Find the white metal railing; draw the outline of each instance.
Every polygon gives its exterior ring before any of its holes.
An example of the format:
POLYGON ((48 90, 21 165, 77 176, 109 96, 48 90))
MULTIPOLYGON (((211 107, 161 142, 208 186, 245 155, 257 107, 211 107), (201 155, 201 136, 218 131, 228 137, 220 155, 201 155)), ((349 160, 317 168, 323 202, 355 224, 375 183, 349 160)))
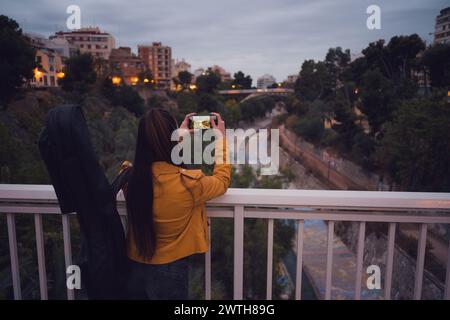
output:
MULTIPOLYGON (((274 219, 293 219, 297 221, 297 248, 295 290, 295 299, 301 299, 304 231, 304 220, 327 220, 327 251, 325 299, 331 299, 333 258, 334 222, 339 221, 359 222, 356 258, 355 299, 360 300, 365 232, 367 222, 385 222, 389 224, 386 269, 384 291, 384 299, 391 299, 391 293, 396 227, 398 223, 412 223, 420 225, 415 276, 414 299, 421 299, 427 232, 427 225, 433 223, 450 224, 450 193, 373 192, 361 191, 272 190, 266 189, 229 189, 225 195, 208 202, 207 207, 208 219, 221 218, 234 218, 234 299, 243 299, 244 218, 268 219, 267 274, 267 299, 272 299, 273 241, 274 219)), ((0 185, 0 214, 6 214, 11 264, 11 272, 15 299, 21 299, 21 293, 15 222, 15 214, 20 213, 34 214, 40 290, 41 299, 48 299, 42 219, 42 214, 59 214, 60 210, 52 185, 0 185)), ((72 263, 69 215, 61 215, 64 246, 64 256, 66 267, 72 263)), ((205 298, 211 300, 211 255, 209 250, 205 257, 205 298)), ((450 247, 449 245, 444 298, 450 300, 450 247)), ((123 218, 126 214, 124 207, 123 195, 118 195, 119 212, 123 218)), ((74 292, 68 289, 68 299, 74 299, 74 292)))

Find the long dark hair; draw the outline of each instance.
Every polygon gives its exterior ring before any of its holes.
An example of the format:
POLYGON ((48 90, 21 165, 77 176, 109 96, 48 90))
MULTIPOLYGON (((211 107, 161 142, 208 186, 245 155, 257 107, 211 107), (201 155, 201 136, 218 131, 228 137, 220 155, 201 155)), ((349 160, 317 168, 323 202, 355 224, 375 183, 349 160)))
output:
POLYGON ((137 249, 139 255, 147 259, 151 258, 155 252, 156 244, 155 228, 153 218, 153 186, 152 163, 156 161, 164 161, 172 164, 171 155, 172 148, 176 145, 177 141, 171 141, 172 132, 177 129, 177 124, 175 119, 168 111, 158 108, 152 108, 146 115, 142 117, 139 124, 134 163, 127 189, 126 196, 126 203, 131 234, 137 249))

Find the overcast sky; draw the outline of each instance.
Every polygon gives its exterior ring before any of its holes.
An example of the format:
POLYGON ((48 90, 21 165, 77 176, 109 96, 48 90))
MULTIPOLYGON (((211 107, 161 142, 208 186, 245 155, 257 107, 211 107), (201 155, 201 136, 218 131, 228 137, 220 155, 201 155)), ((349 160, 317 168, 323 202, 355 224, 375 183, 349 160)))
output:
POLYGON ((116 46, 130 46, 136 53, 138 44, 160 41, 172 47, 173 58, 183 58, 192 65, 192 71, 201 66, 220 65, 232 73, 241 70, 252 75, 254 80, 265 73, 273 74, 280 82, 288 75, 298 73, 304 59, 323 59, 329 47, 339 46, 351 49, 351 53, 358 53, 370 42, 381 38, 388 39, 394 35, 403 35, 418 33, 427 43, 431 43, 435 19, 440 10, 449 5, 448 0, 221 0, 98 0, 94 1, 60 0, 1 0, 0 12, 18 21, 26 32, 32 31, 48 36, 56 31, 65 30, 67 16, 66 9, 71 4, 80 5, 82 26, 96 25, 116 37, 116 46), (366 26, 366 9, 372 3, 381 7, 381 30, 368 30, 366 26))

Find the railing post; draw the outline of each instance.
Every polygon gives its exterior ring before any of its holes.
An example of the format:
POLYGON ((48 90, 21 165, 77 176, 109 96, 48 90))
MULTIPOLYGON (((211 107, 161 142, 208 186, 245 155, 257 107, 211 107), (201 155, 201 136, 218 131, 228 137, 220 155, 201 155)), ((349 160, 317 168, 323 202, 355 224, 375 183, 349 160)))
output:
POLYGON ((359 221, 358 239, 357 250, 356 263, 355 296, 355 300, 360 300, 361 296, 362 274, 364 251, 365 231, 366 223, 365 221, 361 221, 360 223, 359 221))
POLYGON ((384 299, 386 300, 390 300, 391 298, 392 276, 393 270, 393 261, 395 245, 395 241, 396 223, 389 223, 388 238, 388 244, 386 268, 385 282, 384 299))
POLYGON ((325 296, 325 300, 330 300, 331 298, 332 284, 332 277, 333 257, 333 253, 334 231, 334 221, 328 221, 327 247, 327 253, 326 274, 326 279, 325 296))
POLYGON ((34 214, 36 241, 37 255, 39 275, 40 292, 41 300, 48 300, 47 281, 45 262, 45 256, 44 241, 42 223, 42 215, 38 214, 34 214))
POLYGON ((17 244, 15 222, 15 218, 13 214, 9 213, 7 215, 7 224, 9 245, 10 255, 11 269, 13 286, 14 300, 22 300, 20 277, 19 264, 18 257, 17 244))
POLYGON ((234 289, 233 298, 236 300, 243 300, 243 257, 244 247, 243 249, 244 241, 244 208, 241 204, 234 207, 234 289))
POLYGON ((423 275, 424 271, 425 253, 426 249, 427 231, 427 224, 421 224, 420 227, 418 243, 418 247, 415 277, 414 300, 420 300, 422 293, 423 275))
MULTIPOLYGON (((64 247, 64 255, 66 271, 69 266, 72 265, 72 256, 71 243, 70 222, 70 218, 68 214, 62 214, 63 239, 64 247)), ((75 299, 74 290, 72 289, 67 288, 67 296, 68 300, 73 300, 75 299)), ((66 285, 67 287, 67 282, 66 285)))
POLYGON ((302 281, 302 276, 303 254, 303 240, 304 224, 304 220, 300 220, 298 221, 297 230, 297 247, 296 268, 296 278, 295 297, 296 301, 301 299, 302 281))
POLYGON ((211 224, 211 220, 212 219, 208 218, 208 229, 209 239, 208 250, 205 255, 205 299, 207 300, 211 300, 211 224))
POLYGON ((266 289, 266 299, 271 301, 272 297, 272 287, 273 265, 273 241, 274 223, 274 219, 268 219, 268 232, 267 253, 267 276, 266 280, 267 284, 266 289))

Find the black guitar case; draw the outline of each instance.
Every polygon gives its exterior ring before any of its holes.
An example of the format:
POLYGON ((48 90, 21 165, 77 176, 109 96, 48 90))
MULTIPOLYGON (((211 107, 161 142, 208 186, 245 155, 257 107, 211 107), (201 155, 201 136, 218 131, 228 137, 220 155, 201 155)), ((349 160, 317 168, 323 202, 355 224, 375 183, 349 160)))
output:
POLYGON ((113 185, 110 185, 104 173, 99 164, 92 145, 84 116, 80 107, 75 105, 63 105, 50 110, 47 117, 46 124, 39 138, 39 149, 46 166, 63 214, 75 212, 80 226, 82 248, 80 265, 82 281, 86 288, 88 299, 123 299, 127 267, 125 235, 117 209, 116 202, 116 194, 125 182, 127 171, 123 172, 113 185))

